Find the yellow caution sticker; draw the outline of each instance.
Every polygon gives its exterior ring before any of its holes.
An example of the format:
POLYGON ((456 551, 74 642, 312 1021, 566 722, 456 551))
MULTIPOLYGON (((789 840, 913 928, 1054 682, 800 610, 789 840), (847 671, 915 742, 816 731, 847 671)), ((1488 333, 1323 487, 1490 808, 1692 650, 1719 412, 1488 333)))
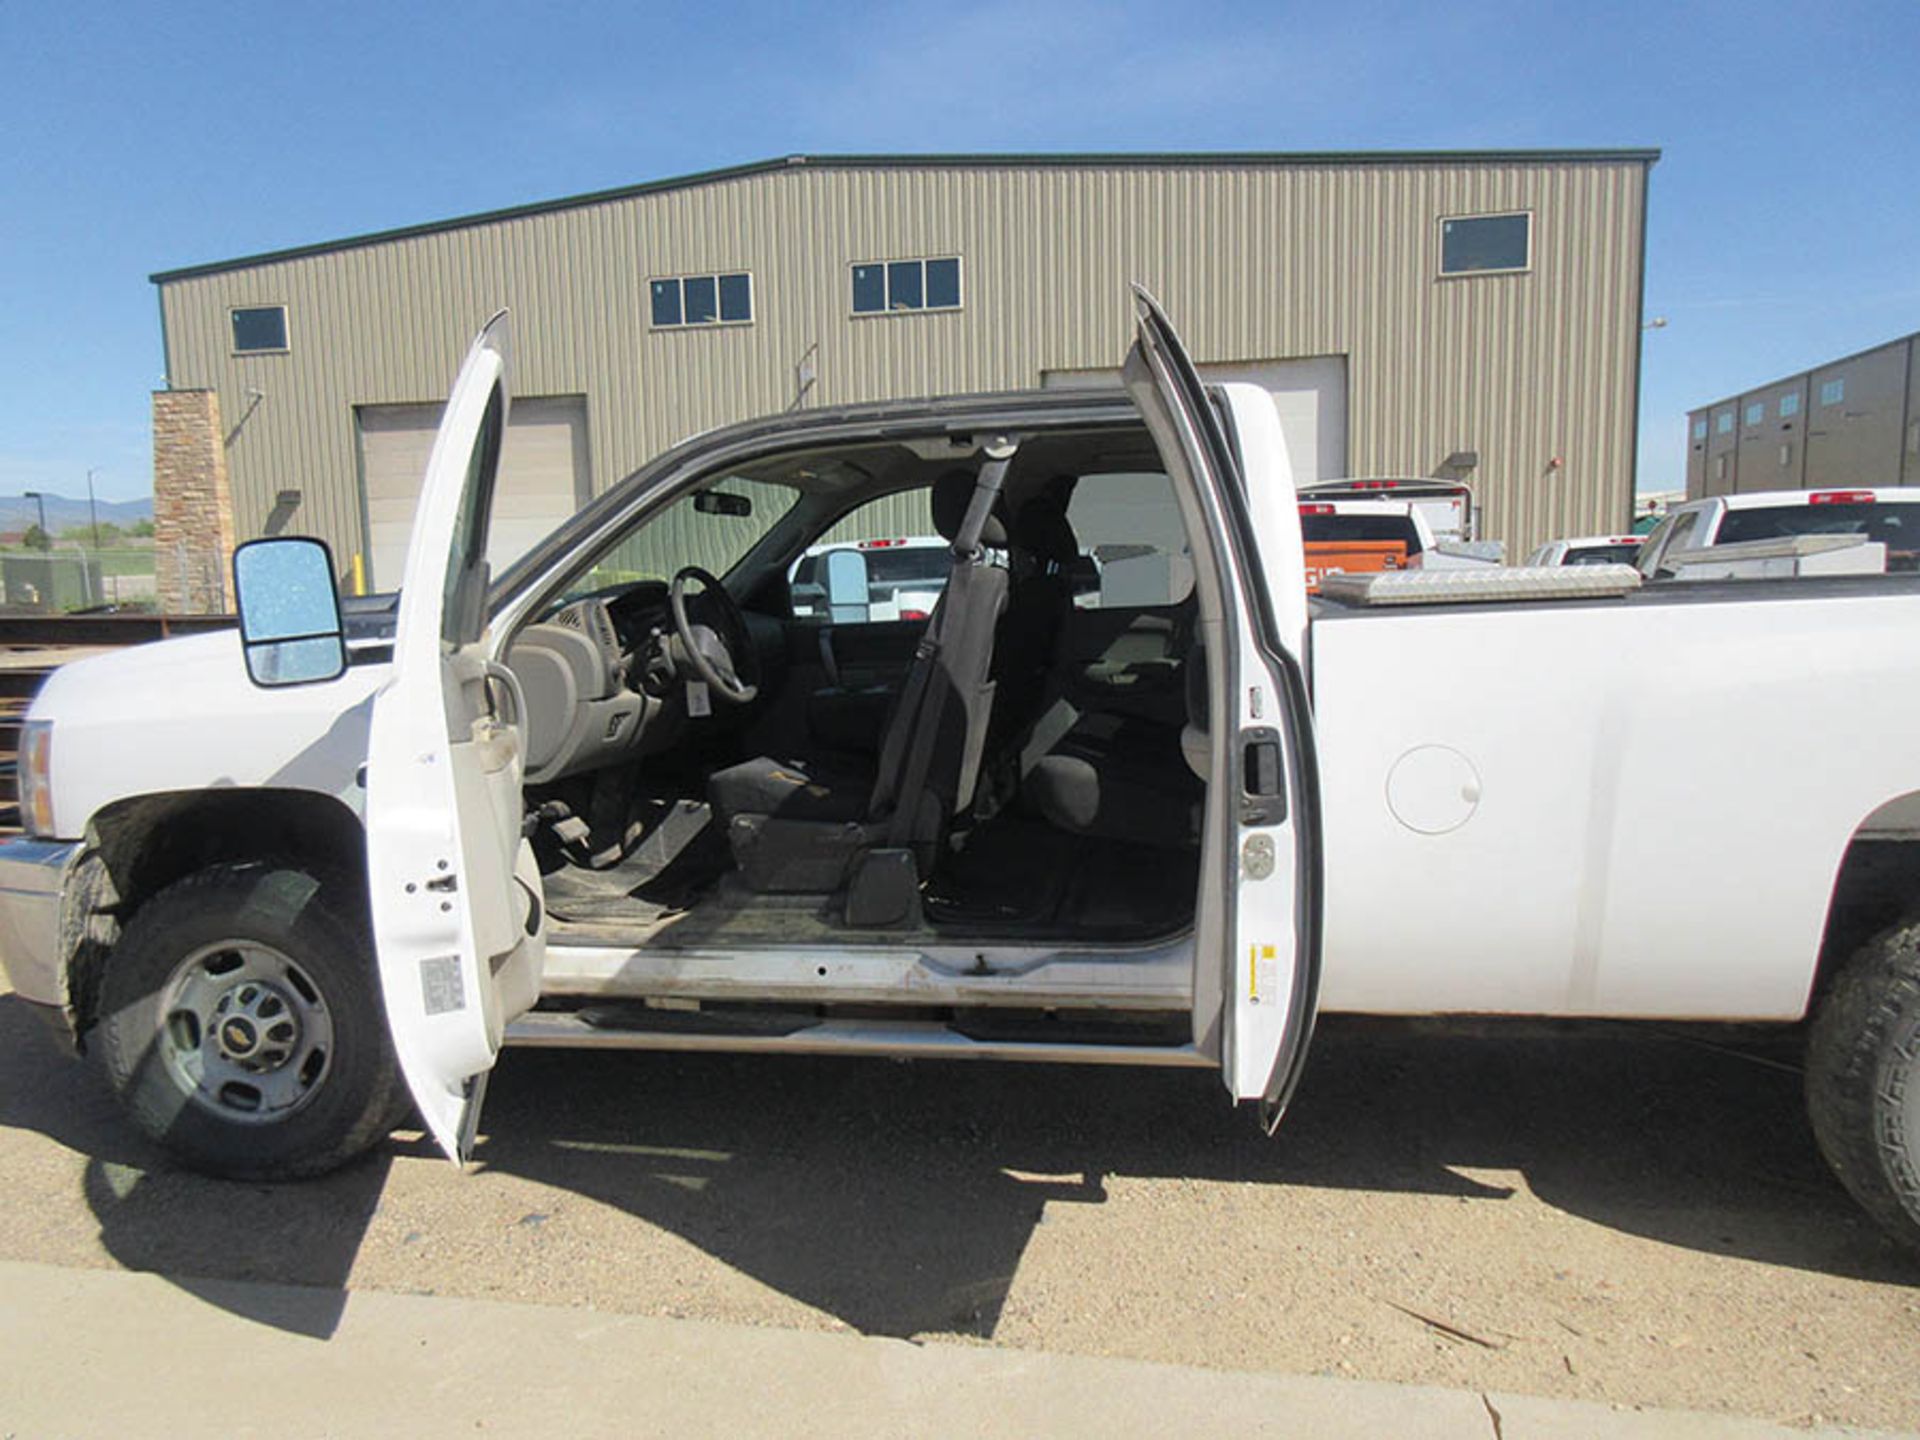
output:
POLYGON ((1252 944, 1249 948, 1249 1000, 1257 1003, 1259 999, 1260 982, 1259 977, 1260 964, 1264 961, 1270 965, 1276 959, 1277 951, 1274 945, 1252 944))

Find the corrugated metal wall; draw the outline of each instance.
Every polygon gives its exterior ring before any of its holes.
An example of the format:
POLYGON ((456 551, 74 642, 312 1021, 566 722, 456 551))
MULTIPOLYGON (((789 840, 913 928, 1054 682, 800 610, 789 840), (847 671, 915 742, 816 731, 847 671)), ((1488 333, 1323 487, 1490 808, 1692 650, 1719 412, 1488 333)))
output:
POLYGON ((1688 413, 1689 458, 1686 496, 1691 499, 1727 493, 1827 487, 1920 485, 1920 333, 1835 360, 1688 413), (1734 414, 1738 436, 1732 485, 1715 464, 1729 446, 1719 427, 1719 416, 1734 414), (1758 424, 1748 424, 1749 410, 1759 405, 1758 424), (1839 390, 1828 399, 1827 386, 1838 381, 1839 390), (1709 428, 1705 437, 1694 438, 1703 422, 1709 428))
POLYGON ((527 393, 587 395, 593 488, 601 491, 683 435, 795 404, 800 360, 818 345, 812 403, 1038 385, 1042 371, 1116 365, 1131 337, 1130 280, 1158 293, 1199 360, 1227 362, 1344 354, 1349 361, 1349 461, 1354 474, 1430 474, 1455 451, 1476 451, 1485 529, 1520 554, 1547 537, 1622 528, 1630 518, 1646 160, 1618 159, 1219 164, 804 165, 167 281, 161 287, 173 386, 218 389, 229 426, 263 393, 230 444, 238 534, 254 535, 280 489, 304 493, 290 527, 324 535, 344 557, 364 547, 352 406, 442 397, 472 332, 500 305, 514 309, 516 387, 527 393), (852 316, 848 265, 859 260, 961 255, 964 305, 959 311, 852 316), (1533 265, 1528 273, 1440 278, 1440 217, 1503 210, 1533 211, 1533 265), (652 330, 648 310, 649 277, 744 269, 754 276, 753 324, 652 330), (230 355, 229 306, 276 303, 289 306, 290 354, 230 355))

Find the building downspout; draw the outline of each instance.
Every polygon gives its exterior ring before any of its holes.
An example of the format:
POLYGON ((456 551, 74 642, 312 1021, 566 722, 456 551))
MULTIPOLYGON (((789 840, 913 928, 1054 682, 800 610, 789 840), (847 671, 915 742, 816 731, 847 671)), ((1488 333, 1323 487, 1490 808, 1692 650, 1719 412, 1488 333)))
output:
POLYGON ((1646 342, 1645 315, 1648 217, 1651 169, 1656 160, 1643 161, 1640 202, 1638 270, 1634 314, 1635 339, 1633 396, 1631 410, 1630 454, 1633 462, 1625 527, 1620 533, 1630 533, 1636 520, 1638 472, 1638 446, 1641 433, 1641 413, 1644 355, 1646 342))

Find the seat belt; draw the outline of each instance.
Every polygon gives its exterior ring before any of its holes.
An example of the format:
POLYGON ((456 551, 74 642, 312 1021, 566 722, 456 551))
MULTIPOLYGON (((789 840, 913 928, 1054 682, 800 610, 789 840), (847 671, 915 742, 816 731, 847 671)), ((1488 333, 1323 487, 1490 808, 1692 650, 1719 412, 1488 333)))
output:
POLYGON ((954 538, 948 585, 934 619, 916 650, 915 669, 903 698, 904 731, 910 745, 905 773, 898 788, 887 794, 887 784, 898 768, 884 764, 872 803, 877 811, 892 801, 887 830, 887 845, 897 847, 912 844, 925 796, 925 785, 938 735, 938 719, 949 678, 939 662, 943 639, 954 612, 965 607, 946 603, 964 569, 982 563, 980 538, 1018 448, 1015 442, 998 436, 982 448, 988 458, 979 475, 972 498, 954 538))

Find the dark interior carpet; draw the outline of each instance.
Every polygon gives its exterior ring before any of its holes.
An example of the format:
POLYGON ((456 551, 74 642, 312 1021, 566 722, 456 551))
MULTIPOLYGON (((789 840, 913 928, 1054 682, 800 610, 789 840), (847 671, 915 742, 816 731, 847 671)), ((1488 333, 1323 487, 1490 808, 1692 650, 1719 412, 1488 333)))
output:
POLYGON ((1113 939, 1145 938, 1171 933, 1191 923, 1198 882, 1198 852, 1072 834, 1018 813, 1005 813, 972 833, 964 850, 948 858, 925 889, 928 919, 942 928, 983 932, 1018 931, 1038 936, 1113 939))
POLYGON ((662 808, 651 820, 642 841, 616 865, 599 871, 570 863, 542 877, 548 912, 558 919, 572 921, 619 918, 644 927, 668 913, 686 908, 728 868, 730 859, 704 802, 683 800, 662 808))

